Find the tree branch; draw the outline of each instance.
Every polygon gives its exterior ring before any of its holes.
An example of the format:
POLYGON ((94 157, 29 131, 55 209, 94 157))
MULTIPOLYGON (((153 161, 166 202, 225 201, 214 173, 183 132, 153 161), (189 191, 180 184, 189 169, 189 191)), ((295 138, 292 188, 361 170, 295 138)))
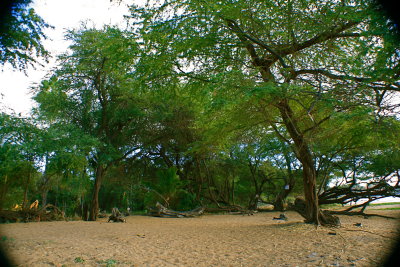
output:
MULTIPOLYGON (((285 62, 282 57, 282 56, 269 46, 257 38, 250 35, 244 32, 240 27, 235 20, 226 18, 222 18, 227 22, 229 28, 236 33, 239 38, 243 41, 244 41, 250 45, 251 45, 251 51, 248 49, 253 59, 253 55, 256 55, 255 49, 253 45, 248 42, 249 41, 250 41, 256 44, 270 53, 277 59, 278 59, 280 63, 284 68, 288 68, 289 67, 285 62)), ((258 55, 257 58, 259 59, 258 55)))
POLYGON ((373 80, 371 78, 359 77, 352 76, 348 75, 335 74, 323 69, 304 69, 302 70, 298 70, 293 72, 294 77, 301 75, 308 74, 317 75, 319 74, 329 78, 332 79, 346 81, 344 80, 349 80, 359 82, 368 82, 373 80))
POLYGON ((292 54, 299 51, 312 46, 316 44, 322 43, 328 40, 337 38, 346 37, 351 37, 360 36, 356 33, 341 33, 344 31, 360 23, 361 22, 351 21, 350 22, 344 23, 340 25, 334 26, 327 30, 318 34, 312 38, 301 43, 295 43, 292 45, 278 50, 277 52, 281 55, 285 55, 292 54))

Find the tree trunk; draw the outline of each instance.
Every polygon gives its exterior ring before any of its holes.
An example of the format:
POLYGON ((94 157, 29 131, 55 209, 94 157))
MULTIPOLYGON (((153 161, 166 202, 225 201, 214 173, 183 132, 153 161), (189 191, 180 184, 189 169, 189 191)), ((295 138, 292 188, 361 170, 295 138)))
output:
POLYGON ((41 203, 42 207, 43 207, 47 205, 47 201, 48 189, 46 188, 44 189, 42 189, 41 195, 42 201, 42 205, 41 203))
POLYGON ((7 194, 8 188, 8 175, 5 175, 4 179, 4 183, 2 187, 1 186, 0 201, 0 211, 4 208, 4 206, 3 208, 5 198, 7 194))
POLYGON ((29 167, 29 171, 27 177, 26 183, 24 188, 23 201, 22 205, 23 209, 27 208, 29 204, 28 203, 28 193, 29 185, 31 178, 31 170, 29 167))
POLYGON ((274 202, 274 210, 277 211, 283 211, 285 210, 284 203, 285 200, 289 194, 292 190, 292 188, 293 187, 289 186, 289 189, 284 188, 277 196, 274 202))
POLYGON ((99 197, 99 192, 103 178, 105 174, 105 169, 103 165, 99 164, 97 165, 96 172, 95 183, 94 185, 92 199, 90 210, 90 212, 88 220, 91 221, 96 221, 98 213, 99 206, 98 195, 99 197))
POLYGON ((260 199, 261 193, 260 191, 257 191, 255 195, 251 197, 248 205, 248 210, 257 210, 258 208, 258 203, 260 199))
POLYGON ((303 175, 304 195, 306 203, 306 216, 305 218, 307 223, 314 223, 318 225, 320 224, 319 215, 320 211, 319 208, 318 199, 316 193, 316 172, 313 164, 311 167, 308 162, 303 163, 304 157, 302 162, 303 168, 303 175))
POLYGON ((308 223, 320 224, 319 218, 318 214, 320 213, 318 203, 318 199, 316 195, 316 171, 313 159, 309 146, 297 125, 296 119, 290 106, 287 99, 283 99, 277 106, 279 110, 286 128, 294 143, 295 152, 297 159, 301 162, 303 169, 303 180, 304 188, 305 206, 305 210, 303 215, 308 223))

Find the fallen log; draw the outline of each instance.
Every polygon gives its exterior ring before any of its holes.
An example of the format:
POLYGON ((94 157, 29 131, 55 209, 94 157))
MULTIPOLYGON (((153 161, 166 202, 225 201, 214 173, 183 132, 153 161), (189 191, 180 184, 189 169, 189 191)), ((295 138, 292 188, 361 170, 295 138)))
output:
POLYGON ((156 217, 162 217, 177 218, 192 217, 201 216, 204 212, 205 208, 201 207, 188 211, 176 211, 168 209, 164 206, 158 202, 157 201, 155 208, 150 208, 148 211, 148 215, 156 217))
POLYGON ((205 211, 211 213, 227 212, 231 214, 235 214, 248 215, 253 215, 259 211, 255 210, 246 209, 240 206, 234 205, 231 206, 224 206, 216 208, 206 208, 205 211))

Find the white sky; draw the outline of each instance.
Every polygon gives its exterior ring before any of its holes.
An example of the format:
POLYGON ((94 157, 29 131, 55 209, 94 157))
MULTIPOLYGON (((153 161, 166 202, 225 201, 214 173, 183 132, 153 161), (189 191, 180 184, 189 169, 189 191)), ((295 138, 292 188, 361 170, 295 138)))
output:
MULTIPOLYGON (((69 43, 64 40, 64 34, 66 29, 78 28, 82 21, 88 21, 89 25, 93 25, 100 29, 104 24, 108 24, 125 26, 123 16, 129 14, 126 2, 117 5, 117 0, 110 4, 110 0, 34 0, 33 7, 38 15, 39 15, 49 24, 55 27, 55 29, 48 29, 46 33, 49 39, 44 42, 46 49, 50 52, 53 57, 67 49, 69 43)), ((54 65, 54 58, 44 68, 39 66, 36 69, 28 68, 26 76, 24 72, 14 70, 9 66, 0 67, 3 71, 0 70, 0 111, 13 112, 20 113, 24 116, 28 116, 35 103, 31 100, 30 87, 40 82, 54 65)), ((141 0, 129 1, 130 3, 144 2, 141 0)))

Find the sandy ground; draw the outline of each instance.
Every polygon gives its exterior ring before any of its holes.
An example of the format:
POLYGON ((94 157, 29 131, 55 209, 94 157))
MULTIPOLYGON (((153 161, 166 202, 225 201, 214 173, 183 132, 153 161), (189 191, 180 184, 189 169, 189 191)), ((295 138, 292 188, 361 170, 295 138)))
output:
MULTIPOLYGON (((272 218, 279 216, 279 212, 257 213, 253 216, 233 215, 207 215, 197 218, 159 218, 143 216, 127 216, 127 223, 107 223, 105 219, 97 222, 72 221, 66 222, 45 222, 4 224, 0 226, 2 244, 18 266, 381 266, 382 260, 391 249, 394 240, 399 235, 398 220, 376 217, 366 218, 359 216, 340 216, 343 227, 335 228, 317 227, 302 223, 302 219, 296 212, 286 212, 289 221, 277 221, 272 218), (361 222, 361 227, 354 226, 361 222)), ((400 210, 374 210, 369 211, 400 218, 400 210)))

